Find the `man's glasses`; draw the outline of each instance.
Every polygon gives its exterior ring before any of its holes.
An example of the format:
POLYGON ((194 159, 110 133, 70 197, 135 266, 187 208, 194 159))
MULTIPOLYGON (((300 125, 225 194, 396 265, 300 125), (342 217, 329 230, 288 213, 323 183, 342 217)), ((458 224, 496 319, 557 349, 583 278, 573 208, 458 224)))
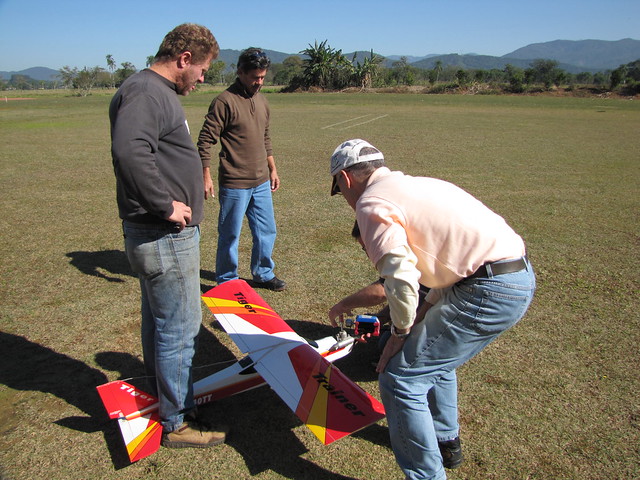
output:
POLYGON ((332 180, 331 195, 332 196, 342 193, 338 184, 337 180, 337 175, 335 175, 332 180))

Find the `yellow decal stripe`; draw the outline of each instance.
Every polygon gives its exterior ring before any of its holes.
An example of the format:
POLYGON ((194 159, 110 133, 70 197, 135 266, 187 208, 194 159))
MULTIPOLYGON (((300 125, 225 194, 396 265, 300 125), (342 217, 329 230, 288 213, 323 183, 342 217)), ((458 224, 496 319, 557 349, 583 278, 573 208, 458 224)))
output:
MULTIPOLYGON (((325 388, 318 388, 317 392, 312 405, 306 424, 309 428, 324 445, 326 443, 327 408, 329 393, 325 388)), ((324 374, 330 381, 331 371, 331 365, 324 374)))
POLYGON ((206 297, 202 297, 205 305, 211 309, 214 309, 218 311, 213 313, 231 313, 256 314, 263 314, 267 313, 273 316, 279 316, 271 309, 257 305, 251 304, 252 309, 256 310, 256 312, 251 312, 243 306, 238 304, 237 300, 230 300, 218 298, 206 297))
POLYGON ((139 435, 127 445, 127 451, 131 459, 136 455, 138 451, 144 447, 146 443, 161 426, 158 422, 152 421, 146 429, 139 435))

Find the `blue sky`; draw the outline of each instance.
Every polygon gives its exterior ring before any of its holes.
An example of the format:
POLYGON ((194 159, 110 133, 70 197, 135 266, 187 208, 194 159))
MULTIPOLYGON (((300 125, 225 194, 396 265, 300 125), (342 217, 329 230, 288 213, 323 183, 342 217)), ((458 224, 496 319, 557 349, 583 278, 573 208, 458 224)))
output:
POLYGON ((640 0, 531 0, 325 0, 321 2, 278 0, 257 1, 203 0, 177 1, 155 0, 109 0, 100 2, 93 0, 0 0, 0 71, 16 71, 37 66, 58 69, 63 66, 78 67, 106 66, 106 54, 112 54, 117 64, 127 61, 143 69, 148 55, 154 55, 164 35, 176 25, 186 22, 203 24, 211 29, 222 48, 240 50, 251 45, 287 53, 297 53, 317 41, 328 40, 328 45, 347 54, 356 50, 372 50, 382 55, 424 56, 428 54, 467 53, 501 56, 526 45, 556 40, 619 40, 623 38, 640 39, 640 0))

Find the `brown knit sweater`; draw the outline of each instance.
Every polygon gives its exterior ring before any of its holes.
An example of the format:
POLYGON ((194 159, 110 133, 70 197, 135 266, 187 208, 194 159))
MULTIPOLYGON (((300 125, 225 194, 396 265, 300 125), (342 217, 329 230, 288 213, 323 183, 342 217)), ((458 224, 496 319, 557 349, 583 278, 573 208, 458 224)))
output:
POLYGON ((269 180, 267 157, 272 155, 272 148, 269 133, 269 120, 270 112, 267 100, 260 92, 250 97, 237 78, 235 83, 213 100, 210 106, 198 138, 197 145, 203 167, 209 167, 211 162, 211 147, 219 141, 221 146, 219 156, 218 185, 228 188, 253 188, 269 180))

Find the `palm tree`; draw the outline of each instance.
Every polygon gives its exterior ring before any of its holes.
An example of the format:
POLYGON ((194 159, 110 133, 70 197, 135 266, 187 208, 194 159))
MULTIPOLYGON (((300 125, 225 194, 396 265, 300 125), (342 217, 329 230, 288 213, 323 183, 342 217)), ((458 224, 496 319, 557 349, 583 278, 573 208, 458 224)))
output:
POLYGON ((309 47, 301 52, 310 58, 304 60, 304 65, 303 78, 306 87, 317 86, 321 88, 325 88, 327 84, 331 67, 331 62, 334 53, 332 48, 327 45, 327 39, 318 45, 317 40, 313 47, 309 44, 309 47))
POLYGON ((106 58, 107 64, 109 69, 111 73, 110 74, 111 83, 112 88, 116 86, 115 85, 114 73, 116 69, 116 63, 112 55, 107 53, 106 58))
POLYGON ((442 61, 438 60, 437 60, 434 65, 434 70, 436 74, 435 83, 437 83, 439 79, 439 76, 443 70, 442 61))
MULTIPOLYGON (((357 85, 363 90, 372 86, 373 80, 378 70, 383 58, 373 53, 372 49, 369 58, 365 57, 361 65, 358 61, 354 70, 354 78, 357 85)), ((354 59, 355 61, 355 54, 354 59)))
POLYGON ((345 83, 345 72, 347 73, 346 78, 350 76, 353 66, 344 56, 341 50, 335 50, 327 45, 327 39, 318 45, 317 41, 311 46, 301 52, 309 57, 304 59, 304 69, 302 75, 302 82, 304 87, 336 88, 345 83))

